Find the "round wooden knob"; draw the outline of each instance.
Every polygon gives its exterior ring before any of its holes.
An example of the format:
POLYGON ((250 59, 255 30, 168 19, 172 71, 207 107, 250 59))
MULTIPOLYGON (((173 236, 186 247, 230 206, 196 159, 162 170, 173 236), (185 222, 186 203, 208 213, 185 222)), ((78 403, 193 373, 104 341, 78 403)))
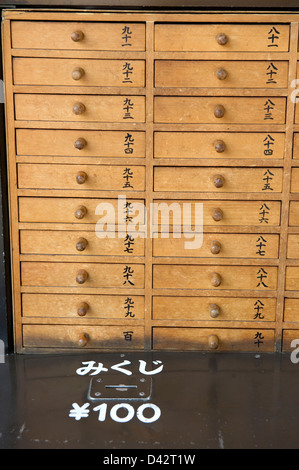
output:
POLYGON ((88 244, 88 242, 85 238, 81 237, 80 237, 77 242, 76 245, 76 250, 80 252, 84 251, 86 248, 88 244))
POLYGON ((210 349, 217 349, 219 346, 219 339, 217 335, 210 335, 208 339, 208 344, 210 349))
POLYGON ((223 218, 223 213, 221 209, 219 208, 214 208, 212 212, 212 216, 213 220, 217 222, 222 220, 223 218))
POLYGON ((86 182, 87 178, 87 174, 85 172, 81 171, 79 172, 78 172, 76 176, 76 180, 77 184, 84 184, 86 182))
POLYGON ((72 72, 71 77, 72 75, 72 79, 77 81, 78 80, 79 80, 83 77, 85 72, 83 71, 85 70, 80 67, 76 67, 72 72))
POLYGON ((224 80, 226 79, 228 74, 227 75, 227 71, 223 68, 218 68, 216 72, 216 76, 218 80, 224 80))
POLYGON ((216 37, 216 39, 219 45, 226 45, 228 41, 228 38, 226 34, 224 33, 219 33, 216 37))
POLYGON ((78 42, 83 40, 84 36, 84 33, 82 31, 78 30, 76 31, 75 31, 71 34, 71 38, 74 42, 78 42))
POLYGON ((223 105, 219 104, 215 106, 214 111, 214 116, 219 119, 223 117, 225 113, 225 109, 223 105))
POLYGON ((78 340, 78 344, 80 347, 84 347, 88 344, 89 338, 87 334, 85 333, 81 333, 78 340))
POLYGON ((79 138, 75 141, 74 146, 75 148, 79 150, 82 150, 87 144, 86 140, 83 138, 79 138))
POLYGON ((213 272, 210 276, 212 286, 215 287, 219 287, 221 285, 222 279, 220 274, 215 272, 213 272))
POLYGON ((216 140, 214 143, 214 147, 217 153, 222 153, 224 152, 226 147, 224 141, 220 140, 216 140))
POLYGON ((210 249, 212 254, 219 254, 221 250, 221 243, 219 241, 215 240, 211 242, 211 247, 210 249))
POLYGON ((77 310, 77 314, 80 316, 84 316, 86 315, 89 308, 89 306, 86 302, 83 302, 79 303, 77 310))
POLYGON ((223 176, 221 175, 214 175, 213 178, 213 182, 215 187, 218 188, 222 188, 224 186, 225 180, 223 176))
POLYGON ((86 109, 84 104, 78 102, 74 104, 73 109, 73 113, 76 115, 80 115, 84 113, 86 109))
POLYGON ((76 209, 75 213, 75 217, 78 219, 83 219, 87 213, 87 210, 85 206, 80 206, 76 209))
POLYGON ((212 318, 216 318, 220 315, 221 311, 220 307, 216 304, 210 304, 209 308, 210 310, 210 315, 212 318))
POLYGON ((77 273, 76 278, 76 282, 79 284, 83 284, 87 281, 88 277, 88 273, 84 269, 80 269, 77 273))

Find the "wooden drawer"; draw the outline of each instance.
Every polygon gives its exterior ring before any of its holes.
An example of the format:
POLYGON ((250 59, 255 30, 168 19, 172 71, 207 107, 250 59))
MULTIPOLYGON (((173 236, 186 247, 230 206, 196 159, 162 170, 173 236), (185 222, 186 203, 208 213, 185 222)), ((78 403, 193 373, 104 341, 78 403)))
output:
POLYGON ((299 157, 299 133, 295 133, 294 135, 293 148, 293 157, 294 159, 298 159, 299 157))
POLYGON ((145 50, 145 24, 141 23, 79 22, 59 21, 61 22, 35 21, 12 21, 11 25, 12 43, 12 48, 30 49, 84 50, 107 51, 111 50, 127 52, 145 50))
POLYGON ((66 59, 26 58, 13 58, 13 79, 15 85, 19 85, 80 86, 145 87, 145 61, 139 60, 120 60, 66 59))
POLYGON ((23 254, 39 254, 62 255, 93 256, 144 256, 144 238, 128 234, 126 232, 122 233, 111 234, 111 238, 99 238, 98 234, 94 231, 68 231, 60 230, 58 231, 20 230, 20 252, 23 254))
POLYGON ((21 189, 65 189, 82 190, 86 191, 91 190, 97 190, 108 191, 112 190, 123 191, 145 191, 145 166, 133 166, 129 165, 125 166, 105 165, 82 165, 28 164, 18 164, 18 187, 21 189))
POLYGON ((286 99, 275 97, 248 97, 189 97, 157 96, 154 100, 154 122, 159 123, 178 123, 219 124, 284 124, 286 111, 286 99))
POLYGON ((294 259, 299 258, 299 235, 297 234, 289 234, 288 237, 287 254, 287 258, 291 259, 293 258, 294 259))
POLYGON ((31 94, 15 94, 15 110, 16 120, 43 121, 59 121, 90 122, 121 122, 125 123, 145 121, 145 96, 93 95, 49 95, 43 94, 39 95, 31 94))
POLYGON ((295 330, 283 330, 282 339, 283 339, 282 346, 282 351, 284 352, 288 352, 295 351, 295 348, 298 348, 299 340, 299 329, 295 330), (297 339, 296 346, 291 347, 291 344, 293 340, 294 340, 297 339))
POLYGON ((69 263, 47 262, 21 262, 21 278, 23 286, 67 287, 87 287, 91 288, 100 287, 120 287, 125 289, 132 288, 144 288, 144 265, 138 264, 111 264, 89 263, 69 263))
POLYGON ((104 199, 84 198, 86 199, 76 198, 51 198, 29 197, 19 197, 19 222, 39 222, 68 223, 89 223, 94 224, 101 223, 118 224, 128 224, 138 220, 139 223, 144 223, 144 218, 143 211, 144 201, 128 200, 104 199))
POLYGON ((155 87, 208 87, 231 88, 284 88, 288 86, 288 62, 276 61, 203 61, 181 60, 157 60, 155 63, 155 87))
POLYGON ((199 216, 203 210, 202 218, 203 226, 261 226, 259 227, 280 225, 280 201, 249 201, 209 200, 199 201, 155 200, 153 207, 153 221, 154 227, 162 226, 183 226, 184 221, 183 218, 185 208, 190 208, 191 212, 191 216, 185 219, 186 227, 188 223, 195 228, 202 222, 196 218, 196 210, 198 206, 199 216))
POLYGON ((248 290, 275 290, 277 287, 277 268, 265 266, 206 266, 184 265, 153 265, 153 288, 160 289, 193 289, 200 290, 205 289, 224 290, 222 289, 237 290, 241 289, 248 290))
POLYGON ((263 234, 228 234, 204 233, 201 246, 195 247, 196 240, 199 239, 199 234, 184 233, 181 238, 174 238, 172 234, 167 238, 163 238, 161 234, 154 234, 158 237, 153 239, 153 255, 156 257, 175 257, 226 258, 252 258, 256 259, 267 258, 278 258, 279 246, 279 235, 263 234), (186 245, 186 241, 190 243, 186 245), (192 246, 192 239, 194 242, 192 246))
POLYGON ((269 158, 283 159, 284 155, 284 146, 285 139, 283 133, 250 133, 208 132, 155 132, 154 137, 155 144, 154 149, 154 158, 202 158, 206 159, 213 158, 228 158, 245 159, 252 158, 256 159, 269 158))
POLYGON ((274 330, 254 329, 243 329, 191 328, 169 328, 155 327, 153 330, 153 348, 157 350, 171 349, 178 350, 202 350, 225 351, 272 352, 274 351, 274 330))
POLYGON ((293 298, 294 299, 286 298, 285 300, 284 317, 284 321, 287 322, 298 322, 299 320, 299 299, 293 298))
POLYGON ((289 216, 289 226, 299 226, 299 201, 290 201, 289 216))
POLYGON ((299 267, 295 266, 287 266, 286 269, 286 283, 285 288, 287 291, 291 290, 296 291, 298 290, 299 282, 299 267))
POLYGON ((291 179, 291 193, 299 193, 299 168, 292 168, 291 179))
POLYGON ((74 318, 83 322, 85 318, 88 319, 112 319, 135 320, 142 320, 144 317, 144 296, 109 295, 55 294, 33 294, 27 293, 22 295, 22 313, 23 317, 45 318, 74 318))
POLYGON ((23 325, 23 346, 30 348, 65 348, 104 349, 108 348, 135 349, 144 349, 144 328, 140 326, 133 326, 129 325, 119 326, 88 326, 84 325, 80 326, 66 325, 29 325, 23 325))
POLYGON ((155 29, 155 51, 204 51, 229 52, 242 51, 261 52, 265 51, 270 52, 281 52, 289 50, 289 25, 261 24, 262 25, 250 24, 179 24, 156 24, 155 29))
POLYGON ((283 169, 279 168, 254 168, 196 167, 158 167, 154 168, 154 191, 197 192, 254 192, 265 193, 282 192, 283 169))
POLYGON ((153 296, 153 319, 165 320, 188 321, 204 320, 223 321, 275 321, 276 305, 276 298, 242 298, 220 297, 187 297, 153 296))
POLYGON ((32 129, 16 129, 16 143, 18 155, 41 156, 64 156, 68 157, 72 156, 85 157, 104 157, 145 158, 145 133, 133 131, 110 131, 66 130, 32 129))

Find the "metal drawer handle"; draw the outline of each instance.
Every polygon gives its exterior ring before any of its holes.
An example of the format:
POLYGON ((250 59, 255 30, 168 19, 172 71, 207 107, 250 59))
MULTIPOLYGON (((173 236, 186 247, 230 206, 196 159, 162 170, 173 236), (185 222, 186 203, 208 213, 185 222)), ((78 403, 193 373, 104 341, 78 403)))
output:
POLYGON ((219 45, 226 45, 228 41, 228 36, 224 33, 219 33, 216 37, 216 39, 219 45))
POLYGON ((84 206, 80 206, 76 209, 75 213, 75 217, 78 219, 83 219, 87 213, 87 208, 84 206))
POLYGON ((79 138, 75 141, 74 146, 77 150, 81 150, 87 145, 87 141, 83 138, 79 138))
POLYGON ((214 143, 214 147, 216 152, 219 153, 223 153, 225 150, 226 146, 224 142, 225 141, 220 140, 216 140, 214 143))
POLYGON ((80 347, 84 347, 88 344, 89 340, 89 336, 85 333, 81 333, 78 340, 78 344, 80 347))
POLYGON ((215 240, 211 242, 211 247, 210 249, 212 254, 219 254, 221 250, 221 243, 219 241, 215 240))
POLYGON ((86 270, 82 269, 80 269, 77 273, 76 278, 76 282, 79 284, 83 284, 87 281, 88 277, 88 274, 86 270))
POLYGON ((211 281, 211 283, 213 287, 219 287, 221 285, 222 281, 221 275, 218 273, 214 272, 210 275, 211 281))
POLYGON ((80 252, 84 251, 86 248, 88 244, 88 242, 85 238, 81 237, 80 237, 77 242, 76 245, 76 250, 80 252))
POLYGON ((77 312, 78 316, 84 316, 86 315, 89 308, 89 306, 86 302, 82 302, 78 305, 77 312))
POLYGON ((219 346, 219 339, 217 335, 210 335, 208 339, 208 344, 210 349, 217 349, 219 346))
POLYGON ((223 117, 225 113, 225 109, 223 105, 219 104, 215 106, 214 111, 214 116, 218 119, 222 118, 223 117))
POLYGON ((74 104, 73 109, 73 113, 76 115, 80 115, 84 113, 86 109, 84 104, 82 103, 78 102, 74 104))
POLYGON ((76 180, 77 184, 81 184, 80 185, 85 183, 88 177, 86 173, 83 171, 79 171, 81 172, 78 172, 76 176, 76 180))
POLYGON ((218 222, 222 220, 223 218, 223 211, 219 208, 214 208, 212 212, 212 217, 214 221, 218 222))
POLYGON ((226 79, 228 74, 226 70, 223 68, 219 68, 216 72, 216 76, 218 80, 224 80, 226 79))

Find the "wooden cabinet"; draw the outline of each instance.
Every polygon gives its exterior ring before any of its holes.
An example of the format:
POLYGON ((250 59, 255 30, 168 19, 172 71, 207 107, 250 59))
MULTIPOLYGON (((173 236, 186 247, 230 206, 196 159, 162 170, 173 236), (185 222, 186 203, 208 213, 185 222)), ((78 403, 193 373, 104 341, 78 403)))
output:
POLYGON ((299 17, 298 13, 156 12, 95 11, 88 15, 81 10, 47 10, 3 11, 3 61, 5 76, 5 94, 15 350, 20 353, 89 350, 180 350, 268 352, 290 350, 290 342, 299 335, 299 147, 298 66, 299 17))

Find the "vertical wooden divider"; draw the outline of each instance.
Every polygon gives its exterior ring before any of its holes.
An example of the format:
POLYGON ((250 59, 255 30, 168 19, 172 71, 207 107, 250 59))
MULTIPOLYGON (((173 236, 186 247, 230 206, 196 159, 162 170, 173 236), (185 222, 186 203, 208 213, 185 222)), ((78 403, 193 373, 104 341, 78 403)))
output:
POLYGON ((145 252, 145 349, 151 349, 152 343, 152 266, 153 262, 152 257, 151 220, 150 213, 153 200, 153 152, 154 148, 153 121, 153 99, 154 77, 154 22, 147 20, 146 27, 146 196, 145 200, 146 204, 146 229, 145 252))
POLYGON ((284 169, 283 189, 282 196, 280 241, 278 275, 277 304, 276 318, 275 339, 275 351, 282 351, 282 336, 284 308, 285 280, 287 251, 289 212, 289 202, 291 178, 293 141, 295 105, 291 98, 292 93, 294 90, 292 83, 296 79, 297 71, 297 56, 298 34, 298 23, 291 23, 290 40, 289 75, 287 103, 285 142, 284 169))

